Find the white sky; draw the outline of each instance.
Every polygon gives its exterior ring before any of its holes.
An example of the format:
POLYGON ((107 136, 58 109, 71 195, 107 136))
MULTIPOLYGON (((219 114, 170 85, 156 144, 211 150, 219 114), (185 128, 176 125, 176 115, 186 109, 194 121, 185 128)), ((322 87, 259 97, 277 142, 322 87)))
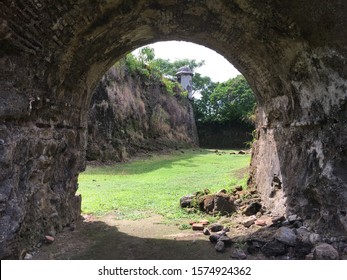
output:
POLYGON ((156 58, 170 59, 172 61, 179 59, 194 59, 198 61, 205 60, 205 65, 195 70, 198 72, 202 75, 210 77, 214 82, 223 82, 240 74, 224 57, 220 55, 216 52, 210 49, 203 46, 188 42, 182 41, 169 41, 165 42, 160 42, 149 45, 150 47, 154 48, 156 58))

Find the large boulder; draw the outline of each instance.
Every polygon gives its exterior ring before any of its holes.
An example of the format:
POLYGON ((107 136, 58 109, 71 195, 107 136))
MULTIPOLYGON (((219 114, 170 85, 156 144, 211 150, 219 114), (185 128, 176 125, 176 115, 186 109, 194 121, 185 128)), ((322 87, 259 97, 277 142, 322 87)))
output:
POLYGON ((316 260, 335 260, 339 259, 339 254, 337 250, 331 245, 326 243, 321 243, 316 246, 313 251, 313 255, 316 260))
POLYGON ((287 227, 282 227, 278 229, 274 237, 275 237, 276 240, 289 246, 295 246, 297 237, 293 230, 287 227))
POLYGON ((261 210, 262 206, 259 202, 253 202, 244 210, 244 214, 247 216, 251 216, 254 215, 261 210))
POLYGON ((214 196, 214 205, 213 212, 215 213, 219 213, 223 215, 226 214, 230 214, 236 211, 236 207, 234 203, 234 199, 229 195, 221 193, 219 193, 214 196))
POLYGON ((276 240, 270 242, 268 242, 262 247, 261 248, 261 252, 267 257, 277 257, 283 255, 287 253, 287 248, 285 244, 276 240))

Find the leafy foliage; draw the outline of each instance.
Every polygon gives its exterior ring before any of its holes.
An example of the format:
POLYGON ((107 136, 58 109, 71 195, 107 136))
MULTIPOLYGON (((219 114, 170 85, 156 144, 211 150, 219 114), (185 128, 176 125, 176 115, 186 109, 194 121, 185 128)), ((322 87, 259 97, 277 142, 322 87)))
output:
POLYGON ((139 52, 138 57, 131 53, 127 54, 125 58, 120 62, 124 64, 127 71, 131 74, 140 75, 149 79, 149 78, 162 83, 167 89, 169 93, 173 95, 179 91, 183 96, 187 96, 187 92, 185 92, 179 83, 174 80, 176 75, 177 70, 181 67, 187 65, 193 70, 203 65, 205 61, 200 61, 185 59, 176 60, 172 62, 167 59, 155 58, 154 49, 149 47, 143 47, 139 52))
POLYGON ((223 123, 231 121, 242 122, 249 122, 252 115, 253 115, 255 107, 255 98, 253 93, 245 78, 241 75, 222 83, 215 83, 211 82, 204 85, 204 87, 200 92, 201 96, 201 100, 195 100, 195 108, 197 120, 202 123, 211 122, 223 123))
POLYGON ((196 61, 195 59, 191 60, 187 59, 180 59, 173 61, 173 62, 167 59, 163 59, 159 58, 152 61, 151 66, 162 73, 164 75, 168 76, 175 77, 177 72, 179 68, 185 66, 189 66, 192 71, 204 65, 204 61, 196 61))

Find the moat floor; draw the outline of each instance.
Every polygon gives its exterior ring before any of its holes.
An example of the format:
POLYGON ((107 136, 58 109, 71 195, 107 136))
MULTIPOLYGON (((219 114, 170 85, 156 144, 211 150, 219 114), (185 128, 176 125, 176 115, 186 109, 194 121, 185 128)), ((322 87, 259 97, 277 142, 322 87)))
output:
MULTIPOLYGON (((54 242, 50 244, 45 244, 35 252, 33 253, 34 259, 83 259, 97 260, 108 259, 138 260, 155 259, 195 259, 215 260, 222 259, 226 260, 231 259, 231 254, 235 246, 229 247, 222 253, 215 252, 214 244, 209 242, 209 238, 200 231, 186 230, 179 230, 179 224, 172 224, 164 223, 163 219, 160 215, 155 215, 145 219, 132 221, 128 220, 117 220, 114 214, 109 214, 102 217, 96 217, 91 215, 87 215, 76 224, 76 229, 73 231, 67 228, 56 236, 54 242)), ((248 256, 248 259, 260 259, 262 254, 255 256, 248 256)), ((235 235, 235 233, 229 235, 235 235)))

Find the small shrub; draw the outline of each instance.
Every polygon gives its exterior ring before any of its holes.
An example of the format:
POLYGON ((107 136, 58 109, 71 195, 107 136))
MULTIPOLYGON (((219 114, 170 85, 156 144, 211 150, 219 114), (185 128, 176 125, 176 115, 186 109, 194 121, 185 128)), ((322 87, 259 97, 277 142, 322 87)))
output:
POLYGON ((166 78, 163 78, 162 80, 165 86, 168 93, 173 96, 174 94, 175 96, 175 92, 174 90, 176 86, 177 83, 170 80, 166 78))
POLYGON ((181 224, 179 227, 180 230, 187 230, 191 229, 191 226, 188 224, 181 224))

